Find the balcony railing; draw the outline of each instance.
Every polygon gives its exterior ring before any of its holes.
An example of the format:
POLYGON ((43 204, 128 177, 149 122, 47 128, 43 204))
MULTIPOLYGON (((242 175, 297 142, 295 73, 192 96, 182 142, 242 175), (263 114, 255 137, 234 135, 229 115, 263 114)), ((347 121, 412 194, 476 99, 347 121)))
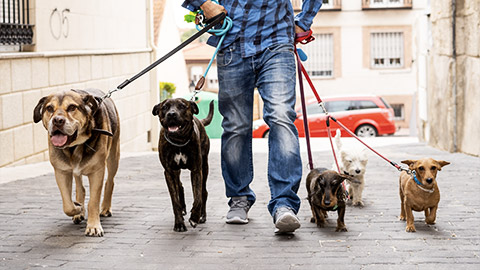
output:
MULTIPOLYGON (((341 10, 342 2, 341 0, 323 0, 322 6, 320 10, 321 11, 339 11, 341 10)), ((300 0, 292 0, 292 4, 294 11, 298 12, 301 11, 302 2, 304 1, 300 0)))
POLYGON ((413 0, 361 0, 362 2, 362 9, 365 10, 386 9, 411 9, 413 0))
POLYGON ((18 45, 33 44, 33 25, 30 25, 29 12, 29 0, 0 0, 0 46, 5 45, 18 45))

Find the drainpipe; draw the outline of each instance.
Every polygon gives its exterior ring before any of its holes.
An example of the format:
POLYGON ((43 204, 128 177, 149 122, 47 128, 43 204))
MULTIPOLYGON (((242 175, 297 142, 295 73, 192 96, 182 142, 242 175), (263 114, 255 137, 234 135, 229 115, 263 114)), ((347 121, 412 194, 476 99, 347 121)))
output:
MULTIPOLYGON (((152 50, 150 54, 150 62, 152 63, 156 60, 157 56, 158 48, 155 44, 154 35, 154 0, 146 0, 147 6, 147 11, 148 33, 147 31, 148 38, 148 42, 147 46, 152 50)), ((154 72, 150 72, 150 106, 151 108, 159 101, 158 94, 158 87, 157 80, 156 71, 152 71, 154 72)), ((152 128, 147 132, 147 139, 151 145, 151 149, 155 150, 157 146, 156 147, 156 142, 158 142, 158 136, 159 132, 158 121, 152 117, 150 127, 152 128)))
POLYGON ((453 116, 452 114, 453 122, 453 152, 457 152, 457 73, 456 48, 456 0, 452 0, 452 26, 451 24, 452 30, 452 47, 453 69, 453 74, 452 78, 453 82, 452 84, 453 106, 453 116))

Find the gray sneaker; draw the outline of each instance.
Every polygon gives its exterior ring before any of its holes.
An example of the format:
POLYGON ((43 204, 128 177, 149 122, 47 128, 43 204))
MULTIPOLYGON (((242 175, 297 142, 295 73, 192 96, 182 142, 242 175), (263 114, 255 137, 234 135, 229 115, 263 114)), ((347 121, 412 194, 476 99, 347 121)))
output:
POLYGON ((232 197, 231 200, 230 205, 230 209, 227 214, 226 219, 226 223, 231 224, 247 224, 248 222, 248 213, 250 206, 250 202, 247 200, 247 196, 243 196, 239 197, 232 197))
POLYGON ((287 234, 292 233, 301 226, 300 221, 296 215, 291 208, 285 207, 279 207, 276 211, 274 217, 274 221, 276 229, 275 228, 275 233, 278 234, 287 234))

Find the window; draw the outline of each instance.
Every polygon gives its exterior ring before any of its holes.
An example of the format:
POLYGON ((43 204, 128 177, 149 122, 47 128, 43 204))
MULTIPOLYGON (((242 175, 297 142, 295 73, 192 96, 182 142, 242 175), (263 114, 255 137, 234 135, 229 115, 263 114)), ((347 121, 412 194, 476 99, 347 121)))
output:
POLYGON ((404 108, 404 104, 391 104, 392 109, 393 107, 394 113, 394 120, 403 120, 405 119, 404 108))
POLYGON ((404 5, 403 0, 374 0, 371 2, 371 6, 374 7, 399 7, 404 5))
POLYGON ((334 68, 334 45, 333 34, 314 34, 315 41, 310 43, 306 46, 302 47, 308 57, 307 61, 303 63, 309 75, 313 77, 331 78, 335 75, 333 74, 334 68))
MULTIPOLYGON (((321 104, 313 103, 315 104, 311 104, 307 105, 307 111, 308 115, 321 114, 325 113, 320 105, 321 104)), ((302 109, 301 109, 297 112, 300 114, 302 114, 302 109)))
POLYGON ((371 109, 378 108, 378 106, 373 101, 369 100, 359 100, 354 102, 355 104, 355 109, 371 109))
POLYGON ((325 103, 326 109, 329 113, 343 111, 352 110, 354 109, 352 105, 353 105, 351 101, 347 100, 348 101, 333 101, 327 102, 325 103))
POLYGON ((217 89, 219 88, 218 79, 217 70, 216 66, 212 66, 208 73, 207 74, 208 82, 207 87, 211 89, 217 89))
POLYGON ((203 75, 203 68, 200 66, 192 66, 191 68, 191 72, 190 77, 191 75, 191 80, 196 84, 203 75))
POLYGON ((29 17, 29 0, 2 0, 0 4, 0 51, 12 50, 8 48, 14 48, 13 50, 19 50, 21 45, 32 44, 33 32, 29 17))
POLYGON ((403 67, 404 63, 404 38, 402 32, 379 32, 375 33, 370 33, 370 43, 371 53, 370 55, 371 67, 378 68, 396 68, 403 67))

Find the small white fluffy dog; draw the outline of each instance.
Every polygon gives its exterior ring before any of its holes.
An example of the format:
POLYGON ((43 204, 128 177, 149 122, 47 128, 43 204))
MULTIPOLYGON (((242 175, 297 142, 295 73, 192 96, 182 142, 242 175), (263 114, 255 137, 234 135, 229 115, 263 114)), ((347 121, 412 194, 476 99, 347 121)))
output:
MULTIPOLYGON (((335 138, 337 158, 338 160, 338 165, 342 173, 352 176, 356 181, 347 180, 348 192, 352 201, 352 206, 363 206, 362 195, 365 184, 365 180, 364 178, 366 167, 368 160, 366 148, 362 147, 348 147, 348 149, 342 147, 342 144, 340 139, 341 133, 340 129, 337 129, 335 138)), ((336 164, 333 164, 334 170, 337 170, 336 164)))

